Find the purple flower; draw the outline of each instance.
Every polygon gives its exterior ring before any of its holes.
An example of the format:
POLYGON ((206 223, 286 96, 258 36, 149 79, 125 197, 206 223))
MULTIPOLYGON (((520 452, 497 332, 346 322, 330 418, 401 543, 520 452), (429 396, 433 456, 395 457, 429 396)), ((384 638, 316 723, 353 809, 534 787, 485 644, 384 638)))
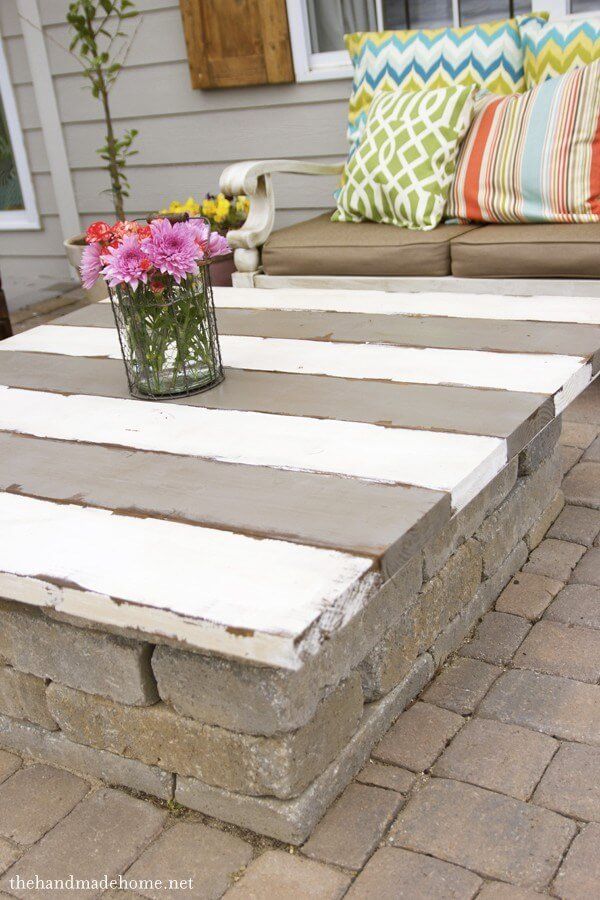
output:
POLYGON ((141 247, 136 234, 126 235, 119 246, 109 248, 104 273, 106 279, 112 288, 124 283, 129 284, 134 291, 140 282, 147 283, 148 274, 151 264, 146 253, 141 247))
POLYGON ((190 219, 188 223, 189 226, 193 231, 196 242, 200 251, 200 258, 204 258, 205 252, 207 251, 211 232, 209 223, 202 219, 190 219))
POLYGON ((90 290, 100 275, 104 264, 101 258, 101 245, 97 243, 88 244, 83 253, 80 268, 80 272, 83 286, 86 290, 90 290))
POLYGON ((208 255, 212 257, 226 254, 231 252, 231 248, 226 238, 217 232, 212 232, 210 235, 208 249, 208 255))
POLYGON ((225 237, 221 236, 218 232, 212 232, 209 223, 201 219, 190 219, 188 225, 194 230, 196 242, 201 250, 201 258, 217 256, 231 252, 231 249, 225 237))
POLYGON ((195 236, 196 232, 188 222, 177 222, 173 224, 166 218, 154 220, 150 225, 151 235, 142 241, 141 247, 153 266, 161 272, 171 275, 178 285, 188 274, 194 274, 198 273, 197 259, 201 257, 195 236))

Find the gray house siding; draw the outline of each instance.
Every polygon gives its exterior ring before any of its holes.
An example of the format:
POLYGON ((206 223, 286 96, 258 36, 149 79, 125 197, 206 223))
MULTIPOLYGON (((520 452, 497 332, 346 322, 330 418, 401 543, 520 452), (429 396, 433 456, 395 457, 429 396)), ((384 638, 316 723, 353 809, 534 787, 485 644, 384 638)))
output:
MULTIPOLYGON (((345 155, 345 116, 350 85, 348 80, 208 91, 191 90, 178 0, 139 0, 138 7, 143 14, 123 72, 110 98, 118 129, 137 128, 140 133, 136 143, 139 154, 133 158, 129 173, 132 190, 127 206, 130 216, 141 216, 172 199, 184 199, 191 193, 197 196, 217 189, 219 175, 226 164, 235 160, 280 156, 328 161, 345 155)), ((0 232, 0 271, 8 287, 8 298, 11 308, 27 302, 27 287, 43 276, 48 283, 68 280, 58 213, 15 0, 1 0, 0 23, 43 225, 41 232, 0 232)), ((99 105, 86 90, 76 62, 63 48, 68 45, 68 33, 64 20, 69 0, 43 0, 39 4, 78 207, 84 227, 101 216, 111 216, 110 197, 104 193, 108 178, 99 166, 96 150, 105 140, 99 105)), ((278 226, 304 219, 330 206, 335 178, 277 177, 278 226)))

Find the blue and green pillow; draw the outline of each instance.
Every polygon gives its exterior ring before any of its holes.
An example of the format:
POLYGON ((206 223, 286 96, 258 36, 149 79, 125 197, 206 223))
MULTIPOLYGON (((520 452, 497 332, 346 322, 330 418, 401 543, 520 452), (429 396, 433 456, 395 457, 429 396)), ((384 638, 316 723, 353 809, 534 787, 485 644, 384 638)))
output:
POLYGON ((587 17, 568 18, 554 22, 541 22, 531 18, 522 24, 521 29, 523 39, 526 88, 530 88, 551 78, 563 75, 600 59, 600 13, 590 13, 587 17))
POLYGON ((451 27, 428 30, 365 32, 346 35, 345 41, 354 69, 353 86, 349 109, 348 139, 352 150, 356 147, 364 127, 371 102, 376 93, 383 91, 412 91, 450 87, 459 85, 474 86, 499 94, 522 93, 526 88, 522 29, 530 22, 541 27, 548 18, 547 12, 458 28, 451 27))

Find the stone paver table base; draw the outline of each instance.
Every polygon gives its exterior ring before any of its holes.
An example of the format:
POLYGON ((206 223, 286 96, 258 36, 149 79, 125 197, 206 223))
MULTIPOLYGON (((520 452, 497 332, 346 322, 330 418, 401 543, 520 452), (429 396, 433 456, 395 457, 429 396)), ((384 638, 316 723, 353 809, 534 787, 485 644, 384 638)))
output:
MULTIPOLYGON (((540 573, 564 581, 586 549, 555 538, 539 543, 562 508, 559 415, 596 375, 600 361, 600 312, 597 301, 579 299, 224 289, 216 292, 226 379, 215 391, 167 403, 145 403, 129 399, 109 304, 97 304, 0 343, 0 656, 0 745, 187 806, 288 842, 302 843, 396 718, 495 601, 538 543, 530 578, 542 570, 550 545, 564 544, 559 571, 540 573)), ((520 647, 530 622, 513 614, 514 606, 490 619, 464 654, 492 674, 520 647)), ((430 762, 458 729, 466 695, 440 714, 457 727, 430 726, 430 762)), ((488 704, 501 720, 528 724, 501 711, 508 682, 501 677, 488 704)), ((422 762, 388 737, 379 754, 406 754, 402 766, 418 772, 422 762)), ((535 885, 541 869, 522 863, 535 885)), ((595 559, 576 569, 582 579, 595 559)), ((552 678, 524 672, 518 678, 552 678)), ((556 854, 565 838, 556 832, 556 854)))

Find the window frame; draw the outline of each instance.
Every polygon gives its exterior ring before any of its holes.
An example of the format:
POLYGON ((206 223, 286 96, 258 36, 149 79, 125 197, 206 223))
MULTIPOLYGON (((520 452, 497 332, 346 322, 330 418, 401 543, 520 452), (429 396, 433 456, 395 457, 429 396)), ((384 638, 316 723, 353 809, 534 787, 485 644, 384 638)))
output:
MULTIPOLYGON (((291 44, 296 81, 300 83, 351 78, 353 74, 352 66, 346 50, 318 53, 312 51, 306 0, 286 0, 291 44)), ((569 14, 571 4, 569 0, 532 0, 532 12, 539 10, 549 10, 552 18, 560 18, 569 14)), ((452 0, 453 27, 458 27, 460 23, 459 0, 452 0)), ((378 27, 383 30, 383 0, 375 0, 378 27)))
POLYGON ((0 95, 3 106, 16 168, 24 204, 24 210, 0 210, 0 231, 40 230, 41 224, 19 115, 1 33, 0 36, 0 95))

